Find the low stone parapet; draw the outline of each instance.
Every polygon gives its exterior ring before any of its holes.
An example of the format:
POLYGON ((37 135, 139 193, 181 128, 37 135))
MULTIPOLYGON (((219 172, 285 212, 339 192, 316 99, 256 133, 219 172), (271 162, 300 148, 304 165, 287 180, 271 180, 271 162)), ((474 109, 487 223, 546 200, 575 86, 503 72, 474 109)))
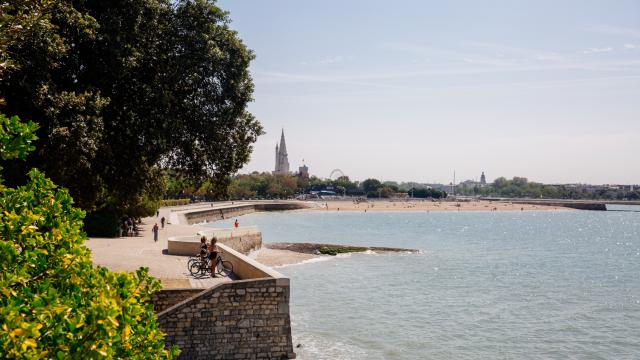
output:
POLYGON ((220 243, 224 244, 241 253, 246 255, 252 250, 260 248, 262 244, 262 235, 260 231, 257 227, 249 227, 238 229, 215 229, 199 231, 196 235, 190 236, 168 237, 167 253, 171 255, 190 256, 198 254, 200 250, 200 240, 201 236, 205 235, 209 241, 214 234, 220 243))

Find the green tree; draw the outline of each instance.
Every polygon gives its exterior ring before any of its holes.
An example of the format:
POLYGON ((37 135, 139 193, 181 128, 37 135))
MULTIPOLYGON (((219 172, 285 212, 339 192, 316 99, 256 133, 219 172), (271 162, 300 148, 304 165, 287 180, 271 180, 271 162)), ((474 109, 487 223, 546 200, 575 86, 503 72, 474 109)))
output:
POLYGON ((145 0, 87 1, 53 0, 44 2, 46 15, 36 16, 41 7, 37 2, 20 0, 7 6, 3 1, 3 20, 36 24, 13 36, 3 38, 2 47, 6 65, 0 80, 0 93, 4 95, 5 112, 40 120, 38 151, 30 155, 26 163, 6 165, 7 182, 15 186, 24 181, 26 170, 32 167, 41 168, 57 183, 67 187, 80 207, 91 212, 108 209, 121 213, 128 211, 146 211, 163 183, 156 181, 159 167, 178 170, 185 177, 191 179, 196 191, 205 180, 210 180, 208 193, 224 198, 232 174, 248 161, 253 144, 262 131, 260 124, 246 109, 254 90, 248 68, 253 55, 230 28, 228 15, 208 0, 145 0))
MULTIPOLYGON (((0 358, 47 358, 70 359, 119 358, 141 359, 146 358, 167 359, 177 355, 177 348, 166 350, 162 333, 157 326, 155 313, 150 302, 152 293, 160 288, 159 283, 148 276, 146 269, 140 269, 134 274, 109 272, 106 268, 92 266, 90 252, 83 244, 86 238, 82 230, 83 211, 73 207, 73 201, 66 190, 58 188, 39 171, 34 169, 29 172, 26 184, 15 188, 0 186, 0 325, 0 358)), ((16 117, 9 119, 0 114, 0 154, 3 161, 23 159, 33 147, 35 124, 19 122, 16 117)))
POLYGON ((379 180, 370 178, 371 179, 367 179, 362 182, 362 186, 365 192, 368 193, 377 192, 378 188, 382 186, 381 182, 379 180))

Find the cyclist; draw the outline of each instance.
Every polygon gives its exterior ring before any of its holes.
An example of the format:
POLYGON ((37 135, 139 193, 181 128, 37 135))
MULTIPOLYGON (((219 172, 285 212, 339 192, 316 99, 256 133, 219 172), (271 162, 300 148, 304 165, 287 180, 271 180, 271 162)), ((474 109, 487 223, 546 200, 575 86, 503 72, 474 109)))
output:
POLYGON ((207 256, 207 249, 208 247, 206 243, 207 239, 206 236, 202 236, 200 240, 201 244, 200 245, 200 252, 199 254, 200 258, 203 262, 206 260, 207 256))
POLYGON ((218 253, 223 251, 216 245, 217 241, 217 239, 214 235, 211 239, 211 243, 209 247, 209 252, 208 259, 210 260, 212 277, 216 277, 216 269, 218 262, 218 253))

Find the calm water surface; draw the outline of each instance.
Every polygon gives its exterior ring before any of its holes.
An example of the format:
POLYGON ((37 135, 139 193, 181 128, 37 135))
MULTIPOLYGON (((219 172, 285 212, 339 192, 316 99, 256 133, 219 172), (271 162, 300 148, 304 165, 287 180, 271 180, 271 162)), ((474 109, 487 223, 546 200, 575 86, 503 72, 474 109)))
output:
MULTIPOLYGON (((265 242, 314 242, 406 247, 420 249, 421 254, 356 254, 334 257, 327 261, 290 266, 277 269, 291 278, 291 310, 294 345, 301 344, 295 351, 301 359, 640 359, 640 213, 567 211, 555 212, 326 213, 320 212, 261 213, 240 217, 241 225, 259 225, 265 242)), ((232 220, 222 224, 230 226, 232 220)))

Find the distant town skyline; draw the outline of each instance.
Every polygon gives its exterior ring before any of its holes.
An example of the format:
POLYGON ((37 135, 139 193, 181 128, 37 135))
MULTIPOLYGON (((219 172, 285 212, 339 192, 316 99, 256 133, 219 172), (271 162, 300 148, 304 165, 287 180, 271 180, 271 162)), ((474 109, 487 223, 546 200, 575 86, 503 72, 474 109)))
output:
POLYGON ((241 172, 274 170, 274 148, 284 127, 287 137, 288 159, 293 170, 306 163, 312 176, 326 177, 337 167, 352 179, 363 180, 370 177, 382 180, 450 183, 455 169, 457 180, 478 179, 483 170, 489 182, 500 176, 522 176, 541 183, 639 184, 640 172, 636 159, 640 151, 640 7, 639 1, 487 2, 457 1, 443 3, 416 1, 327 1, 319 3, 284 0, 221 1, 217 4, 230 13, 231 26, 257 55, 251 67, 255 83, 254 101, 249 109, 262 123, 266 132, 255 144, 251 161, 241 172))

